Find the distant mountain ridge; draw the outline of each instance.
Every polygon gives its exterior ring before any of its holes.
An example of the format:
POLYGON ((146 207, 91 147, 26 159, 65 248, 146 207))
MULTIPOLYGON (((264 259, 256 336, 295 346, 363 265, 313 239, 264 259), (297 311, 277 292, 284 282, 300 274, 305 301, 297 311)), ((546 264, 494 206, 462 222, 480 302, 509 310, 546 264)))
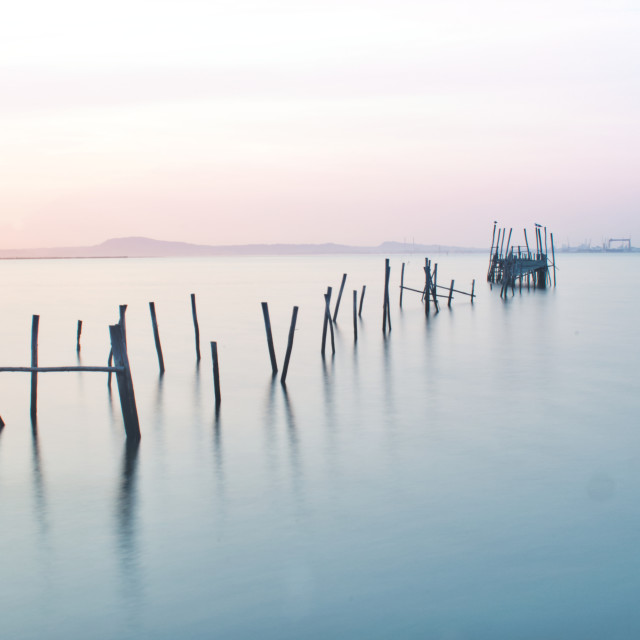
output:
POLYGON ((440 245, 427 245, 389 241, 374 247, 353 246, 332 243, 316 244, 257 244, 235 245, 206 245, 183 242, 169 241, 134 236, 110 239, 94 246, 37 248, 27 249, 0 249, 0 258, 8 259, 29 258, 66 258, 171 257, 224 256, 297 255, 368 254, 403 254, 410 253, 471 252, 484 251, 479 249, 440 245))

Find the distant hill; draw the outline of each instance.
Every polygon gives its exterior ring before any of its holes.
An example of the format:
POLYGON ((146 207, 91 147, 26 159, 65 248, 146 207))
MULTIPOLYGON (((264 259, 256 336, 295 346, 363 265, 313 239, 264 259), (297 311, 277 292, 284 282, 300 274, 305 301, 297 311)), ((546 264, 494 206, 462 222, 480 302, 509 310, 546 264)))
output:
POLYGON ((110 239, 98 245, 81 247, 63 247, 20 249, 0 249, 0 258, 7 259, 38 258, 87 258, 142 257, 180 257, 250 255, 318 255, 345 254, 405 254, 410 253, 429 254, 447 252, 475 252, 484 250, 441 245, 425 245, 395 242, 386 242, 374 247, 351 246, 331 243, 319 244, 259 244, 237 245, 204 245, 180 242, 157 240, 145 237, 125 237, 110 239))

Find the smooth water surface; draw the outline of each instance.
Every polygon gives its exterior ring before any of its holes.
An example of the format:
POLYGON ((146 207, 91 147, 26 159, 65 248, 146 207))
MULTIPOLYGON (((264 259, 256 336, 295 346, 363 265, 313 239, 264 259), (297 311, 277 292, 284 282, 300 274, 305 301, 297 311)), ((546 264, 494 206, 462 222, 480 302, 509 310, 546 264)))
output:
POLYGON ((406 285, 422 289, 424 256, 392 258, 391 333, 385 338, 381 330, 384 256, 254 258, 2 261, 3 301, 0 366, 29 365, 31 315, 40 314, 39 365, 105 365, 109 351, 108 325, 118 319, 118 304, 127 304, 127 336, 142 434, 140 447, 126 447, 116 384, 110 394, 104 373, 40 373, 37 424, 30 424, 30 374, 0 372, 0 413, 6 424, 0 435, 0 636, 13 639, 148 638, 527 638, 639 638, 640 614, 634 603, 640 584, 640 474, 638 301, 634 293, 640 270, 639 255, 559 255, 558 287, 542 291, 517 291, 505 301, 486 282, 486 256, 437 255, 439 281, 468 291, 475 277, 477 301, 456 295, 451 307, 426 316, 419 294, 405 291, 402 310, 397 302, 400 264, 406 262, 406 285), (300 308, 286 389, 272 379, 260 302, 269 302, 277 356, 281 368, 293 305, 300 308), (335 356, 320 356, 324 291, 329 284, 336 295, 343 272, 349 274, 338 317, 335 356), (167 373, 159 375, 147 302, 155 301, 167 373), (214 411, 210 340, 219 342, 222 407, 214 411), (189 293, 196 293, 203 359, 197 364, 189 293), (367 286, 356 344, 353 335, 353 290, 367 286), (77 319, 83 319, 80 357, 75 350, 77 319))

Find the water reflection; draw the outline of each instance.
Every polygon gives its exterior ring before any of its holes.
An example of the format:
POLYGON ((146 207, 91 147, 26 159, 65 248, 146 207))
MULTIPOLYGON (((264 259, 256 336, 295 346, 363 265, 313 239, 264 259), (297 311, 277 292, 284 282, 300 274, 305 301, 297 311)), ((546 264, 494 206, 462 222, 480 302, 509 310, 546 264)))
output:
POLYGON ((127 617, 130 619, 134 617, 139 605, 142 581, 140 577, 139 558, 136 536, 137 473, 140 442, 126 440, 124 449, 119 490, 116 503, 116 526, 117 542, 121 576, 121 582, 123 599, 126 604, 127 617))
POLYGON ((47 535, 49 530, 47 514, 47 508, 44 479, 38 435, 38 426, 37 417, 32 417, 31 421, 32 425, 32 464, 34 492, 36 516, 40 531, 43 536, 47 535))
POLYGON ((222 438, 220 407, 216 406, 214 410, 213 439, 213 447, 215 471, 216 478, 220 496, 223 497, 224 491, 224 474, 223 461, 222 438))
POLYGON ((298 509, 302 511, 303 505, 303 499, 302 480, 303 478, 299 439, 299 434, 291 401, 287 392, 286 385, 282 385, 282 389, 289 446, 291 469, 292 486, 298 509))

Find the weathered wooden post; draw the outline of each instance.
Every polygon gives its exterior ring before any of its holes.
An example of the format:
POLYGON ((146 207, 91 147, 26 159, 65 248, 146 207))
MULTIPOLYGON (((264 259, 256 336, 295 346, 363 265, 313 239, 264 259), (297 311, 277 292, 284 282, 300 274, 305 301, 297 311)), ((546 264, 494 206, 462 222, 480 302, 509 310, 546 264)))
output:
POLYGON ((288 339, 287 349, 285 357, 281 379, 281 383, 283 386, 286 382, 286 379, 288 371, 289 363, 293 345, 294 335, 297 318, 298 311, 298 307, 294 305, 288 339))
POLYGON ((217 342, 211 341, 211 348, 213 371, 214 389, 216 409, 220 405, 221 401, 220 383, 219 374, 218 354, 217 347, 217 342))
POLYGON ((113 355, 115 365, 118 369, 116 376, 125 429, 127 437, 138 441, 141 437, 133 385, 127 351, 124 327, 119 323, 109 326, 110 337, 113 355))
POLYGON ((554 244, 553 237, 553 233, 550 234, 551 247, 552 251, 553 268, 553 272, 554 288, 556 285, 556 272, 555 259, 554 244))
POLYGON ((366 285, 363 285, 361 294, 358 314, 359 318, 361 316, 364 298, 366 289, 366 285))
POLYGON ((160 374, 164 373, 165 369, 159 334, 156 315, 155 306, 155 302, 149 302, 150 311, 154 338, 158 359, 160 374))
POLYGON ((399 305, 401 309, 402 307, 403 294, 404 286, 404 278, 405 264, 403 261, 402 265, 401 270, 400 295, 399 298, 399 305))
POLYGON ((353 290, 353 316, 354 338, 354 342, 357 341, 358 336, 357 335, 357 290, 353 290))
POLYGON ((507 244, 505 254, 505 258, 506 258, 509 252, 509 249, 511 237, 513 229, 511 227, 510 229, 507 242, 507 244))
POLYGON ((452 306, 451 305, 451 302, 454 284, 454 280, 452 278, 451 282, 448 299, 448 307, 452 306))
POLYGON ((333 326, 330 309, 330 303, 332 292, 332 287, 328 287, 327 292, 324 296, 325 307, 324 311, 323 326, 321 353, 324 356, 326 344, 327 329, 331 328, 332 349, 332 353, 335 353, 333 326))
POLYGON ((342 295, 346 280, 348 274, 343 274, 338 296, 336 303, 336 305, 333 316, 333 322, 335 323, 337 320, 338 313, 342 295))
POLYGON ((126 312, 129 305, 123 304, 125 305, 119 305, 119 324, 122 326, 125 345, 127 341, 126 332, 126 312))
MULTIPOLYGON (((387 329, 387 325, 389 317, 388 309, 389 303, 389 291, 388 293, 390 270, 389 261, 388 257, 385 261, 385 281, 384 285, 383 308, 383 326, 382 324, 383 333, 386 333, 387 329)), ((389 328, 390 331, 390 325, 389 328)))
MULTIPOLYGON (((38 367, 38 339, 39 319, 39 315, 33 315, 32 318, 31 354, 31 367, 38 367)), ((35 420, 37 415, 37 372, 31 372, 31 402, 30 413, 32 420, 35 420)))
POLYGON ((471 301, 472 305, 473 303, 474 297, 475 283, 475 279, 473 279, 472 284, 471 301))
POLYGON ((193 321, 194 325, 195 339, 197 361, 200 361, 201 357, 200 350, 200 342, 199 329, 197 317, 196 306, 195 294, 191 293, 191 302, 193 321))
POLYGON ((267 302, 261 302, 267 338, 268 347, 272 369, 272 374, 275 375, 278 370, 272 335, 270 319, 267 302))
POLYGON ((82 320, 78 320, 77 325, 77 341, 76 352, 80 352, 81 348, 80 341, 82 329, 82 320))

